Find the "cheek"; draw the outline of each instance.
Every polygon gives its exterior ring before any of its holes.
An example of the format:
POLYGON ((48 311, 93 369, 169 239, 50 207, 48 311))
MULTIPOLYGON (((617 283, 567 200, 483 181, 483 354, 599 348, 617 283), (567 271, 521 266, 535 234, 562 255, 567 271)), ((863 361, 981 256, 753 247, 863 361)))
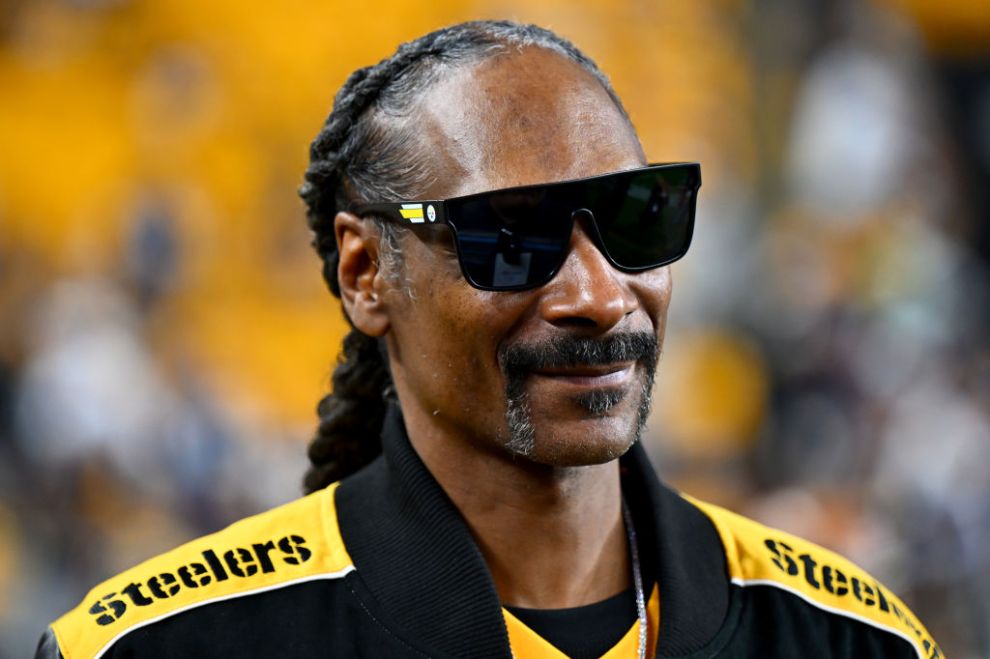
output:
POLYGON ((648 271, 635 276, 632 287, 642 307, 647 314, 658 331, 662 331, 665 325, 666 317, 672 294, 672 281, 671 270, 668 265, 657 269, 648 271))
POLYGON ((499 375, 497 359, 498 347, 514 325, 513 319, 518 317, 500 294, 480 291, 472 288, 459 277, 456 286, 435 286, 433 292, 434 297, 428 305, 438 313, 435 318, 438 334, 442 339, 440 349, 444 350, 460 378, 470 382, 486 380, 499 375))
POLYGON ((407 267, 403 290, 394 290, 390 302, 391 327, 397 351, 394 357, 401 365, 410 381, 420 387, 429 387, 437 404, 443 399, 460 399, 456 406, 463 407, 474 399, 483 397, 490 406, 489 392, 501 391, 501 377, 497 364, 496 353, 502 339, 512 327, 518 312, 504 295, 473 289, 463 278, 454 262, 452 268, 441 256, 423 252, 425 246, 416 246, 407 251, 407 264, 417 267, 407 267))
MULTIPOLYGON (((407 382, 415 391, 422 407, 433 414, 439 413, 448 423, 467 428, 479 423, 491 427, 497 423, 497 418, 504 413, 504 384, 496 359, 501 334, 498 318, 493 317, 492 306, 479 302, 471 288, 468 293, 433 284, 431 296, 421 295, 411 303, 416 310, 408 316, 419 325, 430 328, 431 336, 413 335, 413 340, 403 337, 403 368, 407 382)), ((411 325, 401 329, 417 331, 411 325)))

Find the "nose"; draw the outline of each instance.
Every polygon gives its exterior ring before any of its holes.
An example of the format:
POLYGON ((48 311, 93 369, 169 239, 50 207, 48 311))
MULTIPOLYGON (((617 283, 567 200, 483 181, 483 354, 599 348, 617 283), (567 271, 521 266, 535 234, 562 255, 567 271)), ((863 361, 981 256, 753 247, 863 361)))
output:
POLYGON ((541 314, 546 321, 561 327, 584 327, 600 331, 606 331, 620 323, 622 319, 637 309, 639 305, 637 297, 626 283, 628 276, 615 269, 607 260, 591 238, 582 218, 577 218, 571 236, 568 255, 554 279, 545 286, 545 293, 541 300, 541 314))

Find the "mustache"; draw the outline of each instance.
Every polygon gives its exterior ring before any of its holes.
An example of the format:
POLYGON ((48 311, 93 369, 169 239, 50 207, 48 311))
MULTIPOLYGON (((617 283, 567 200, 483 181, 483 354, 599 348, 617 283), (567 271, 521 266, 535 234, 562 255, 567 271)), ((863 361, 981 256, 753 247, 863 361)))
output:
POLYGON ((599 338, 580 337, 565 334, 535 343, 508 345, 499 350, 498 358, 503 371, 510 381, 523 377, 530 371, 543 369, 606 365, 618 362, 635 361, 652 366, 656 364, 659 356, 659 341, 655 334, 648 332, 622 332, 599 338))

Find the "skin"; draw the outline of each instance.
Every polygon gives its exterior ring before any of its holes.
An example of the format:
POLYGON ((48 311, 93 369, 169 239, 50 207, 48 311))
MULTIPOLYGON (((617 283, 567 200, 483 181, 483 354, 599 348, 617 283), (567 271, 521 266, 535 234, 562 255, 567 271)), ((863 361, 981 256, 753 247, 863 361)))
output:
MULTIPOLYGON (((569 255, 557 276, 538 290, 519 292, 485 292, 472 288, 462 277, 449 243, 406 235, 401 286, 378 269, 378 237, 371 223, 344 212, 334 220, 340 253, 339 278, 345 309, 356 326, 369 335, 386 337, 393 377, 412 445, 464 516, 488 564, 501 599, 507 604, 536 608, 565 608, 599 601, 631 587, 627 542, 622 519, 618 461, 633 442, 643 380, 642 368, 634 363, 533 374, 525 382, 537 439, 533 453, 523 458, 506 450, 505 381, 497 359, 499 346, 533 342, 563 334, 600 338, 619 331, 650 331, 662 342, 672 283, 668 267, 631 275, 613 269, 588 236, 583 220, 574 225, 569 255), (573 401, 575 394, 598 387, 620 388, 627 395, 604 415, 594 416, 573 401)), ((422 198, 444 198, 518 185, 572 179, 641 166, 646 163, 636 135, 598 82, 580 67, 549 51, 528 47, 453 72, 428 90, 415 120, 437 176, 422 198)))

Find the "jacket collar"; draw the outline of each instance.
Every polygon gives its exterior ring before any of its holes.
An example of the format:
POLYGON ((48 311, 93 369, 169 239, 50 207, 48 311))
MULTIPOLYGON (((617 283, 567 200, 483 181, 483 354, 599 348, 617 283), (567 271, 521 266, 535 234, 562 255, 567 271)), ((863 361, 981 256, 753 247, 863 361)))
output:
MULTIPOLYGON (((341 533, 363 583, 405 640, 434 655, 438 653, 460 657, 511 657, 501 605, 487 567, 461 515, 411 447, 398 406, 392 405, 386 416, 382 433, 383 456, 341 483, 335 494, 341 533)), ((703 513, 660 483, 639 442, 620 460, 624 494, 631 507, 647 582, 659 581, 661 610, 658 656, 673 657, 700 650, 716 635, 728 610, 729 584, 724 553, 716 530, 703 513)))

